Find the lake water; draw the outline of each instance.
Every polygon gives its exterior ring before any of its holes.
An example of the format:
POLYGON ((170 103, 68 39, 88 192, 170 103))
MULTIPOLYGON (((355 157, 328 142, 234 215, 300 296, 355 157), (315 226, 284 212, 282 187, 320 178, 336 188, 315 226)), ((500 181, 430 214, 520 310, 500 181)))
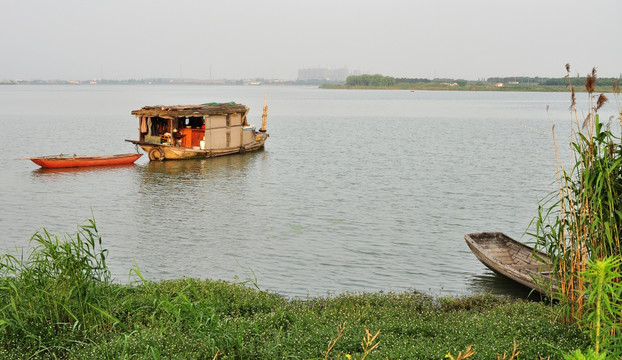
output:
MULTIPOLYGON (((434 295, 465 295, 484 291, 523 297, 527 292, 494 275, 471 254, 462 237, 468 232, 499 231, 520 239, 536 212, 539 200, 555 189, 555 155, 551 130, 553 124, 563 144, 569 133, 569 93, 436 92, 325 90, 309 87, 141 86, 0 86, 0 124, 4 144, 0 164, 0 251, 13 253, 28 246, 29 238, 42 227, 59 236, 76 231, 78 225, 94 215, 109 255, 109 265, 118 282, 127 282, 130 269, 137 263, 144 276, 151 280, 190 277, 243 281, 253 279, 261 288, 292 297, 322 296, 347 292, 419 290, 434 295), (264 94, 268 94, 268 140, 264 151, 213 159, 150 163, 145 155, 131 166, 69 170, 40 170, 34 163, 17 158, 56 154, 100 155, 135 151, 124 139, 138 138, 138 120, 129 113, 145 105, 236 101, 251 107, 249 121, 260 125, 264 94)), ((608 116, 616 112, 612 104, 600 111, 608 116)), ((567 146, 561 146, 562 155, 568 154, 567 146)))

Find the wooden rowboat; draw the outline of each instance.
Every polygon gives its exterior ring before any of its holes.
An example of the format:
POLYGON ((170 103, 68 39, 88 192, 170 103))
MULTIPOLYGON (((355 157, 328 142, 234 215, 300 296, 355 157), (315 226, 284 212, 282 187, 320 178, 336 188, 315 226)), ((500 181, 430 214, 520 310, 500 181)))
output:
POLYGON ((475 256, 486 266, 495 272, 523 285, 539 292, 545 295, 549 295, 558 290, 552 277, 552 267, 550 258, 544 253, 536 251, 532 248, 513 239, 500 232, 485 232, 483 233, 474 233, 465 235, 465 241, 475 256))
POLYGON ((143 154, 135 153, 128 153, 126 154, 121 154, 105 156, 75 156, 59 155, 29 158, 28 159, 40 166, 46 168, 60 168, 79 167, 102 166, 121 165, 134 163, 143 154))

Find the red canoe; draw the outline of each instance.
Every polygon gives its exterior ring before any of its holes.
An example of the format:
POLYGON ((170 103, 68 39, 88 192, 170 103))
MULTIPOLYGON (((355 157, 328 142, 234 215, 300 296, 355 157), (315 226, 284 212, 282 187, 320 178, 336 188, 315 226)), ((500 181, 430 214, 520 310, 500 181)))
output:
POLYGON ((142 154, 136 153, 129 153, 125 154, 121 154, 105 156, 68 156, 64 155, 56 156, 49 156, 30 158, 28 159, 40 166, 46 168, 60 168, 77 167, 100 166, 104 166, 130 164, 134 162, 143 155, 142 154))

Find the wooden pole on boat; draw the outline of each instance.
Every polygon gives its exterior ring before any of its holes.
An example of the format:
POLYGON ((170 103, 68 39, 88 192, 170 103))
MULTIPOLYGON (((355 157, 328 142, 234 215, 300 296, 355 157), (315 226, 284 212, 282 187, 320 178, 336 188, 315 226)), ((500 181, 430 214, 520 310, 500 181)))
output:
POLYGON ((267 104, 267 94, 265 94, 264 99, 264 104, 262 118, 262 126, 259 131, 262 132, 266 132, 266 128, 267 112, 268 109, 267 104))

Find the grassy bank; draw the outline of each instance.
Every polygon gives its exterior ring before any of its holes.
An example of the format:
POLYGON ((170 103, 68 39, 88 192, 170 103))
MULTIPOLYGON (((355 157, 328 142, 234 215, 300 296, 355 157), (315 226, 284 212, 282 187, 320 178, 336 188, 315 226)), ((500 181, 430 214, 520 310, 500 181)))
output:
POLYGON ((470 359, 495 359, 511 352, 516 341, 522 358, 562 358, 550 344, 565 353, 588 346, 588 339, 574 328, 557 322, 551 307, 541 303, 509 300, 491 296, 455 298, 433 298, 416 292, 351 294, 333 297, 292 300, 247 286, 219 281, 188 279, 154 282, 143 280, 138 269, 131 269, 137 283, 124 285, 112 282, 105 263, 107 251, 101 248, 101 239, 93 220, 74 235, 60 239, 44 231, 33 236, 33 251, 26 257, 3 256, 0 281, 0 359, 50 358, 75 359, 158 359, 162 358, 197 359, 350 359, 442 359, 448 353, 458 355, 471 345, 475 353, 470 359))
MULTIPOLYGON (((435 300, 416 293, 343 295, 338 297, 303 300, 288 300, 243 286, 221 282, 184 279, 137 286, 111 286, 100 294, 111 298, 97 324, 82 326, 70 323, 43 322, 32 331, 16 332, 5 329, 2 334, 0 357, 4 359, 24 359, 32 355, 73 359, 168 358, 194 359, 199 358, 242 359, 324 359, 330 343, 338 337, 340 324, 346 328, 329 354, 329 358, 345 358, 346 353, 358 359, 364 355, 361 343, 367 328, 372 333, 380 332, 377 338, 380 344, 369 357, 375 359, 441 359, 449 352, 456 354, 473 344, 475 355, 471 359, 497 359, 497 354, 510 353, 516 340, 523 359, 532 359, 553 354, 552 344, 564 351, 587 347, 586 339, 577 332, 556 322, 545 305, 531 302, 512 301, 486 296, 456 299, 446 298, 435 300)), ((26 309, 22 307, 20 315, 27 320, 26 309)), ((38 308, 40 304, 30 303, 38 308)))

